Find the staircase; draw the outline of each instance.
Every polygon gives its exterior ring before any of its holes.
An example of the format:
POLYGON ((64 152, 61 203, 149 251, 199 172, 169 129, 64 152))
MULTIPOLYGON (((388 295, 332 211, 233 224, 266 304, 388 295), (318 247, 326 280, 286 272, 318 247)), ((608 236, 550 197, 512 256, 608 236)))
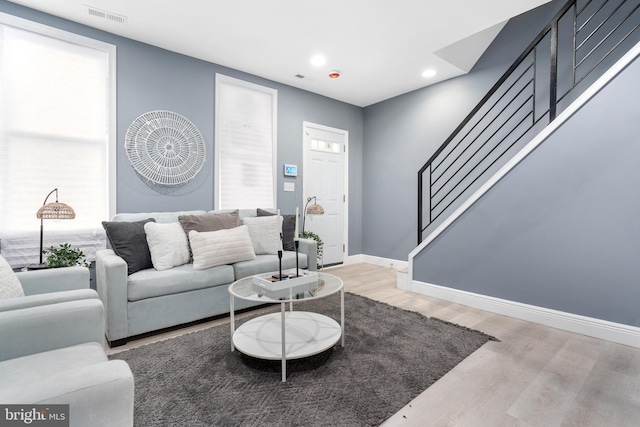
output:
POLYGON ((408 274, 403 289, 544 325, 640 348, 640 295, 636 288, 640 270, 638 255, 640 200, 637 196, 640 177, 637 161, 640 156, 640 78, 640 0, 573 0, 568 2, 419 172, 418 245, 409 255, 408 274))
POLYGON ((477 193, 496 182, 496 173, 514 162, 514 157, 534 139, 550 129, 555 120, 564 112, 600 78, 640 41, 640 0, 570 0, 564 6, 449 137, 418 172, 418 246, 439 227, 451 221, 453 213, 467 208, 479 197, 477 193))

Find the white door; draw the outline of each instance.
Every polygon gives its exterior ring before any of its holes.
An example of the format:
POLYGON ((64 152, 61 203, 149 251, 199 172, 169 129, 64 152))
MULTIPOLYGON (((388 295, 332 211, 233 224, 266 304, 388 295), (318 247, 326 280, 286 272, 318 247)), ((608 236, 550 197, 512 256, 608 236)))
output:
POLYGON ((345 167, 348 163, 346 159, 347 155, 348 135, 347 131, 305 122, 303 126, 303 154, 303 200, 305 205, 308 197, 316 197, 316 202, 324 208, 324 215, 306 215, 305 230, 315 232, 324 241, 322 265, 343 263, 347 253, 347 224, 345 220, 347 216, 347 191, 345 167))

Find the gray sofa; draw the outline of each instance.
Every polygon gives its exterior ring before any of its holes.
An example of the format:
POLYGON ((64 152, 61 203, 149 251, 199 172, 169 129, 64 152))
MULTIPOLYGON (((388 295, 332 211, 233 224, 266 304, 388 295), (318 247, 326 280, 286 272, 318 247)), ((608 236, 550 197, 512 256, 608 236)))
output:
MULTIPOLYGON (((130 337, 228 313, 229 309, 228 285, 241 278, 257 274, 277 271, 279 267, 278 256, 270 254, 256 255, 255 259, 237 262, 231 265, 221 265, 196 271, 191 263, 160 271, 149 268, 128 275, 126 262, 110 248, 96 252, 96 287, 106 311, 106 337, 111 346, 123 345, 130 337)), ((157 212, 126 214, 116 214, 112 222, 133 222, 153 218, 156 223, 177 222, 180 215, 202 215, 207 211, 182 211, 178 212, 157 212)), ((317 247, 316 242, 310 239, 300 239, 298 261, 299 267, 315 271, 317 247)), ((296 268, 296 254, 292 251, 283 251, 282 269, 296 268)), ((249 308, 257 304, 242 300, 235 300, 235 310, 249 308)), ((255 209, 240 210, 240 219, 257 215, 255 209)))

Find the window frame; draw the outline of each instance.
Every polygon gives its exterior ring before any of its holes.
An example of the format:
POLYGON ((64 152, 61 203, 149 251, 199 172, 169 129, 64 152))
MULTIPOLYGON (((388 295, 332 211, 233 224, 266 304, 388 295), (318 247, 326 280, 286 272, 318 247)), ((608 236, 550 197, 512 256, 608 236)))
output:
POLYGON ((214 164, 214 209, 234 209, 238 206, 222 206, 221 177, 222 170, 221 166, 222 160, 220 151, 222 142, 222 110, 221 89, 222 85, 231 85, 264 93, 271 96, 271 127, 272 163, 271 167, 272 179, 272 192, 273 206, 260 206, 263 208, 277 208, 278 182, 278 178, 277 167, 278 163, 277 154, 277 115, 278 111, 277 106, 277 99, 278 91, 275 89, 245 81, 222 74, 216 72, 215 79, 215 132, 214 155, 215 159, 214 164))
MULTIPOLYGON (((107 209, 109 217, 102 220, 108 220, 116 214, 117 164, 117 54, 115 45, 67 31, 11 15, 0 11, 0 26, 12 27, 22 31, 26 31, 65 42, 101 51, 107 55, 108 69, 108 92, 107 96, 108 132, 106 152, 106 181, 107 209)), ((94 229, 89 230, 85 226, 69 232, 85 230, 103 236, 98 240, 104 240, 104 232, 97 221, 94 229)), ((89 252, 85 251, 88 260, 95 260, 95 251, 89 252)), ((34 229, 33 234, 35 240, 39 240, 39 230, 34 229)), ((67 232, 60 232, 64 235, 67 232)), ((39 254, 35 254, 36 259, 39 254)), ((33 233, 29 232, 29 236, 33 233)))

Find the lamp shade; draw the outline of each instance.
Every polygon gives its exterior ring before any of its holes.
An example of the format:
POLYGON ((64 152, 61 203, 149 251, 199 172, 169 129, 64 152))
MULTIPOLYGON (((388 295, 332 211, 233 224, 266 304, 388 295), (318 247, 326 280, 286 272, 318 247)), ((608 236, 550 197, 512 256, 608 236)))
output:
POLYGON ((46 204, 39 208, 36 215, 38 219, 75 219, 75 213, 73 209, 68 205, 64 203, 56 202, 46 204))
POLYGON ((315 203, 307 207, 306 213, 309 215, 323 215, 324 213, 324 208, 320 205, 316 203, 315 203))

